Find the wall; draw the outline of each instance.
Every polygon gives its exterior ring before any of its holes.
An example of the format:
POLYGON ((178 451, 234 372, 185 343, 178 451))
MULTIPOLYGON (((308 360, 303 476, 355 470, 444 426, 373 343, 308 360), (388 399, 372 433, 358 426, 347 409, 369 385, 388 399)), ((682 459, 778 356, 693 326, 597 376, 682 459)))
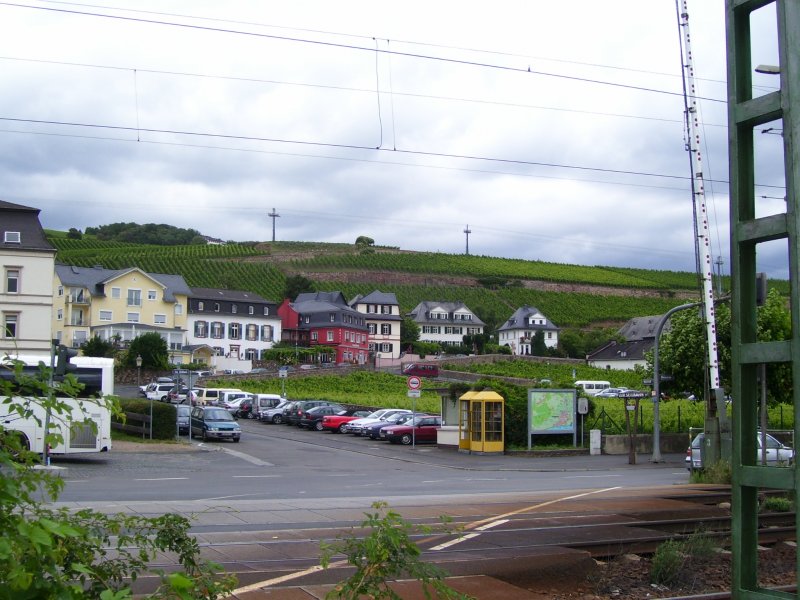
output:
MULTIPOLYGON (((603 435, 601 447, 603 454, 620 455, 624 455, 629 453, 629 439, 627 435, 603 435)), ((685 453, 690 441, 687 434, 668 434, 662 433, 660 437, 662 453, 685 453)), ((648 454, 652 454, 652 435, 643 435, 636 435, 636 444, 635 449, 637 453, 648 454)))

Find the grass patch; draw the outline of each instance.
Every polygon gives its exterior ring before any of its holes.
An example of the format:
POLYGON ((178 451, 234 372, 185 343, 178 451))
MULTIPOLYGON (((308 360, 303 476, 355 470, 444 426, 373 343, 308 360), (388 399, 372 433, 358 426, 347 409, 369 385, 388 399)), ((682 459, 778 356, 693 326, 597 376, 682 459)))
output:
POLYGON ((724 484, 729 485, 732 481, 732 471, 730 463, 721 459, 720 461, 706 469, 692 471, 690 478, 690 483, 724 484))
POLYGON ((154 439, 144 438, 140 435, 132 434, 118 430, 112 429, 111 434, 112 442, 114 441, 131 442, 143 444, 171 444, 169 443, 178 444, 182 444, 186 442, 174 439, 154 439))
POLYGON ((794 503, 789 498, 780 496, 771 496, 765 498, 760 507, 760 512, 790 512, 794 510, 794 503))
POLYGON ((684 566, 698 559, 710 556, 715 546, 712 539, 703 532, 696 532, 682 540, 669 540, 660 545, 653 556, 651 570, 651 581, 656 584, 665 585, 670 585, 677 581, 684 570, 684 566))

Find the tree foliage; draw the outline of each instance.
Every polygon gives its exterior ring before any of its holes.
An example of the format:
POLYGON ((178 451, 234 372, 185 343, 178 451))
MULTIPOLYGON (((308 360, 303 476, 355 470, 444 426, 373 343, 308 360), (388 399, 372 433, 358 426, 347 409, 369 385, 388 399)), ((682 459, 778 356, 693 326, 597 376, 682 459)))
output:
POLYGON ((302 275, 296 274, 286 278, 282 297, 287 298, 293 301, 300 293, 314 292, 315 290, 313 282, 302 275))
MULTIPOLYGON (((109 514, 87 509, 76 510, 54 506, 64 485, 62 478, 36 468, 39 456, 30 452, 20 444, 20 438, 0 427, 0 600, 27 600, 56 598, 68 600, 125 600, 133 597, 131 583, 141 574, 150 572, 149 563, 162 553, 171 553, 178 557, 182 570, 167 574, 159 571, 161 586, 149 599, 215 599, 228 594, 236 584, 233 576, 219 576, 219 565, 201 561, 199 543, 188 533, 190 521, 181 515, 169 514, 154 518, 109 514)), ((0 401, 8 412, 24 419, 37 419, 31 407, 37 404, 57 417, 50 422, 45 441, 53 446, 63 442, 57 422, 72 419, 71 408, 64 399, 56 398, 48 384, 49 370, 42 363, 36 375, 23 375, 21 362, 4 361, 2 368, 14 370, 14 380, 0 379, 0 401), (24 389, 25 397, 12 396, 24 389)), ((59 396, 75 396, 81 385, 69 374, 58 390, 59 396)), ((81 400, 84 405, 104 403, 115 413, 120 409, 108 399, 91 400, 81 400)))
POLYGON ((103 357, 112 358, 117 350, 115 344, 111 341, 104 340, 98 336, 95 335, 81 345, 81 350, 84 356, 95 357, 103 357))
POLYGON ((128 223, 120 222, 102 226, 86 228, 86 233, 95 235, 99 240, 142 244, 165 245, 165 246, 195 244, 206 244, 205 240, 197 230, 180 228, 165 224, 157 224, 151 223, 142 225, 132 222, 128 223))
POLYGON ((404 349, 412 345, 419 340, 420 332, 420 326, 410 317, 407 316, 402 319, 400 327, 400 333, 401 345, 404 349))
MULTIPOLYGON (((706 379, 706 333, 702 315, 699 309, 691 309, 675 313, 671 319, 669 332, 663 335, 659 348, 661 373, 673 375, 672 386, 674 390, 691 392, 698 398, 705 397, 706 379)), ((758 307, 757 316, 758 341, 777 341, 789 339, 791 332, 791 318, 784 299, 775 289, 770 289, 764 306, 758 307)), ((721 386, 728 392, 731 388, 731 312, 728 305, 722 304, 716 307, 716 332, 721 386)), ((792 392, 791 372, 786 364, 769 364, 767 371, 768 398, 770 402, 791 402, 792 392)), ((647 361, 652 366, 652 352, 647 361)))
POLYGON ((149 332, 133 339, 130 345, 124 361, 126 367, 136 367, 136 360, 137 356, 142 356, 142 368, 161 370, 168 368, 169 364, 168 360, 169 356, 166 341, 156 332, 149 332))

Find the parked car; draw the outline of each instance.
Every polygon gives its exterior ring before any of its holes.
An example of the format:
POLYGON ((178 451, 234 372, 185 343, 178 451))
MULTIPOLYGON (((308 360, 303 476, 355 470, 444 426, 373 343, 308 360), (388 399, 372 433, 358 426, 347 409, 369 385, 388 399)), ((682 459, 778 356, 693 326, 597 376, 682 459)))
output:
POLYGON ((167 401, 170 390, 174 387, 175 383, 157 383, 149 387, 145 397, 149 400, 167 401))
POLYGON ((325 416, 331 416, 337 414, 345 414, 354 412, 355 411, 345 409, 342 405, 334 404, 320 406, 314 407, 307 410, 302 414, 298 424, 301 428, 305 427, 309 429, 320 431, 324 430, 322 421, 325 416))
POLYGON ((380 421, 384 421, 393 414, 400 413, 411 413, 411 410, 401 409, 379 409, 367 417, 353 421, 347 424, 347 432, 361 437, 364 427, 368 426, 380 421))
POLYGON ((424 415, 420 415, 413 420, 401 425, 393 425, 380 430, 380 439, 388 441, 392 443, 399 443, 405 445, 411 445, 413 440, 416 443, 435 443, 437 439, 437 432, 442 424, 441 417, 437 416, 424 415))
MULTIPOLYGON (((767 461, 767 465, 775 466, 786 465, 790 465, 794 462, 795 452, 793 448, 785 445, 771 435, 766 434, 767 461)), ((686 467, 690 470, 694 469, 697 470, 703 469, 702 448, 704 440, 704 433, 699 433, 692 441, 687 450, 685 461, 686 467)), ((756 445, 757 451, 756 460, 757 464, 761 464, 761 440, 762 436, 758 431, 756 445)))
POLYGON ((228 439, 236 442, 240 442, 241 432, 241 428, 229 411, 221 407, 203 406, 192 407, 190 421, 190 433, 191 437, 201 436, 204 442, 210 439, 228 439))
POLYGON ((187 399, 187 395, 189 395, 191 390, 185 386, 177 387, 179 386, 173 386, 170 390, 167 395, 167 401, 174 404, 180 404, 185 403, 187 399))
POLYGON ((218 405, 233 411, 237 410, 240 402, 246 398, 252 399, 253 395, 247 392, 239 391, 227 391, 221 393, 218 400, 218 405))
POLYGON ((312 364, 301 364, 298 369, 305 370, 312 370, 317 368, 316 365, 312 364))
POLYGON ((342 433, 346 432, 347 424, 352 421, 369 416, 372 412, 364 410, 356 411, 351 414, 342 413, 338 414, 324 416, 322 420, 322 426, 323 430, 327 430, 336 433, 342 433))
POLYGON ((593 394, 593 397, 597 397, 599 398, 606 397, 618 397, 620 393, 624 391, 628 391, 628 388, 622 387, 609 387, 604 389, 593 394))
POLYGON ((256 418, 262 420, 261 415, 262 413, 279 405, 285 399, 277 394, 270 394, 260 393, 258 394, 254 394, 255 405, 254 410, 256 414, 256 418))
POLYGON ((278 424, 283 423, 283 410, 292 402, 285 399, 279 403, 279 404, 272 408, 260 411, 259 414, 260 421, 278 424))
POLYGON ((258 415, 255 409, 255 398, 244 398, 240 400, 237 408, 234 412, 234 416, 238 418, 256 419, 258 415))
POLYGON ((265 368, 257 367, 259 368, 254 368, 250 370, 247 374, 250 375, 265 374, 269 371, 265 368))
MULTIPOLYGON (((367 425, 362 428, 362 436, 372 439, 380 439, 380 432, 382 428, 394 425, 400 425, 405 423, 412 419, 415 415, 415 413, 410 412, 408 413, 396 413, 390 416, 384 421, 380 421, 371 425, 367 425)), ((426 414, 424 413, 416 413, 417 417, 426 414)))
POLYGON ((409 363, 402 368, 402 374, 408 376, 431 377, 439 377, 439 367, 437 364, 429 363, 409 363))
POLYGON ((285 423, 291 425, 298 425, 302 417, 307 410, 314 407, 319 406, 334 404, 339 407, 339 410, 345 410, 342 406, 332 402, 323 400, 303 400, 297 402, 287 410, 284 410, 283 414, 285 423))
POLYGON ((191 408, 187 405, 177 405, 177 427, 179 435, 188 434, 190 430, 190 424, 191 408))

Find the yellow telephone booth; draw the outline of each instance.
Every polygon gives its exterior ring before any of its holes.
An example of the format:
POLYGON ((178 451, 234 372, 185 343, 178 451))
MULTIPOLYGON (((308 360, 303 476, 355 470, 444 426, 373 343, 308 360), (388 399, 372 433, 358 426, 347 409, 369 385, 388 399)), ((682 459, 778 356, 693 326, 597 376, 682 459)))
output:
POLYGON ((459 414, 459 451, 480 454, 504 452, 504 398, 495 392, 489 391, 467 392, 459 398, 460 405, 459 414))

